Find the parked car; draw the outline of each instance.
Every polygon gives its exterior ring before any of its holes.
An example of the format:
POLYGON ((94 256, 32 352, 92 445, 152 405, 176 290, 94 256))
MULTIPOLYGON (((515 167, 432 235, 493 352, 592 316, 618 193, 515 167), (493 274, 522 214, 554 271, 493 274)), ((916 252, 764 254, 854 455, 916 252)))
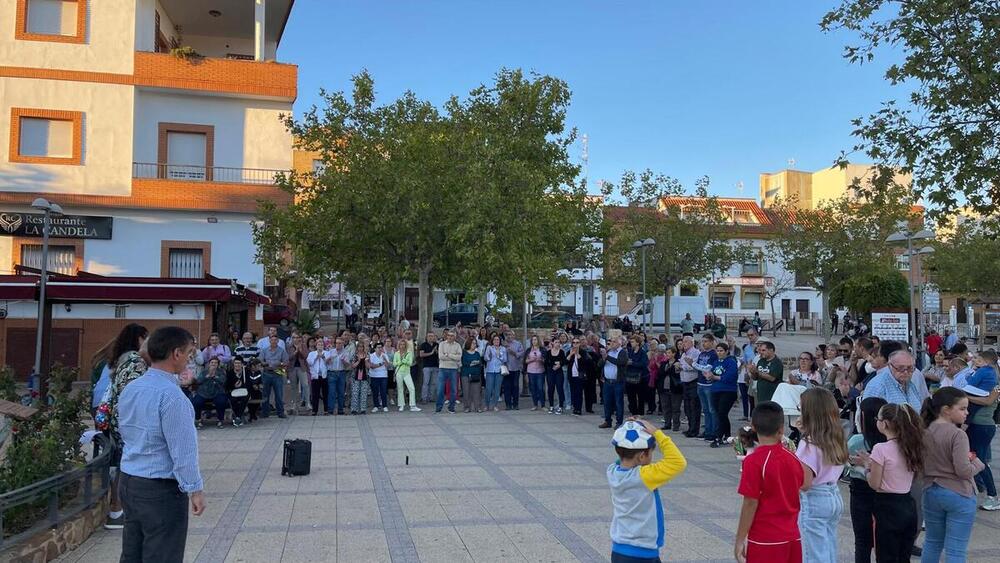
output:
POLYGON ((578 322, 581 318, 574 314, 568 313, 564 311, 543 311, 533 314, 529 319, 528 324, 528 328, 551 328, 555 325, 562 328, 566 322, 578 322))
POLYGON ((263 319, 265 325, 278 325, 282 327, 286 327, 295 322, 296 316, 294 309, 287 305, 270 304, 264 306, 263 319))
MULTIPOLYGON (((432 316, 432 320, 434 328, 439 328, 445 326, 453 326, 460 321, 464 325, 472 325, 478 322, 479 305, 474 303, 460 303, 449 306, 445 311, 435 312, 432 316)), ((491 311, 487 307, 485 321, 487 325, 492 325, 495 319, 491 311)))

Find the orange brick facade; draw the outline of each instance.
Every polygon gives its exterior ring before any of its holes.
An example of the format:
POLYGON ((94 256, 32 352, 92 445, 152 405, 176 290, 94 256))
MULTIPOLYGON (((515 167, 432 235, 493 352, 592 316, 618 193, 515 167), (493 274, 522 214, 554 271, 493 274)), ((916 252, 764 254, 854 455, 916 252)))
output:
POLYGON ((261 96, 295 100, 297 93, 297 66, 280 63, 235 60, 197 57, 190 59, 184 59, 165 53, 136 52, 134 63, 134 85, 261 96))
POLYGON ((134 209, 183 210, 252 213, 256 213, 258 200, 272 202, 278 205, 291 204, 292 196, 274 186, 215 182, 189 181, 150 178, 145 179, 135 178, 132 182, 132 193, 128 196, 81 195, 28 192, 0 192, 0 203, 28 205, 37 197, 57 197, 60 205, 69 206, 134 209))

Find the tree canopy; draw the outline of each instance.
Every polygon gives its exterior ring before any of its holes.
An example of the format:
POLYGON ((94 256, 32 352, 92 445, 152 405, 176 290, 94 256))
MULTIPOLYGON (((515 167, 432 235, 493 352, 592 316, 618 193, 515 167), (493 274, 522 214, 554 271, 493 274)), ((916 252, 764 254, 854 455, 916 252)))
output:
POLYGON ((285 118, 299 148, 318 152, 325 166, 320 172, 283 176, 279 185, 296 196, 293 204, 285 208, 262 204, 255 232, 259 258, 274 271, 293 272, 302 285, 319 286, 335 278, 349 280, 356 290, 377 280, 420 282, 420 332, 430 327, 431 287, 456 287, 479 293, 489 290, 519 298, 535 284, 555 278, 565 261, 598 227, 596 204, 586 197, 586 187, 575 182, 580 168, 571 162, 568 151, 575 139, 575 130, 566 130, 565 117, 570 98, 568 86, 558 79, 505 69, 498 72, 493 83, 474 88, 465 98, 451 97, 441 109, 409 92, 385 106, 377 103, 373 79, 366 71, 354 77, 352 94, 320 92, 326 106, 309 110, 300 120, 285 118))
MULTIPOLYGON (((880 190, 891 183, 895 172, 912 173, 915 186, 929 204, 932 217, 966 204, 982 214, 993 211, 1000 197, 1000 70, 1000 7, 995 0, 843 0, 837 8, 826 14, 821 23, 822 30, 846 30, 857 35, 857 43, 846 47, 843 56, 852 63, 865 64, 872 62, 881 48, 902 52, 902 61, 888 66, 884 78, 901 92, 899 99, 886 100, 878 111, 853 121, 858 142, 854 150, 863 152, 879 164, 871 186, 856 186, 863 191, 880 190)), ((845 153, 839 161, 847 162, 845 153)))
POLYGON ((701 178, 690 195, 676 178, 646 170, 640 173, 626 171, 618 184, 603 183, 602 191, 609 202, 625 204, 606 210, 607 226, 604 278, 609 283, 621 286, 638 287, 641 280, 641 259, 638 251, 631 247, 634 242, 651 238, 655 245, 646 248, 646 268, 649 296, 665 295, 665 322, 670 323, 670 296, 674 287, 682 283, 703 281, 741 261, 753 251, 748 245, 731 243, 733 225, 724 214, 717 198, 708 194, 708 177, 701 178))
POLYGON ((957 224, 953 231, 932 242, 935 252, 925 258, 926 267, 933 280, 942 290, 979 299, 1000 298, 1000 222, 995 218, 981 220, 967 220, 957 224))
MULTIPOLYGON (((823 305, 822 318, 829 319, 829 296, 849 279, 864 272, 892 268, 895 261, 893 249, 885 243, 886 238, 904 225, 916 220, 912 192, 905 188, 894 185, 868 199, 857 199, 846 195, 834 200, 824 200, 816 209, 799 209, 794 201, 779 201, 770 208, 779 228, 779 233, 769 246, 788 270, 794 272, 822 294, 823 305)), ((824 338, 829 338, 829 324, 824 322, 824 338)))

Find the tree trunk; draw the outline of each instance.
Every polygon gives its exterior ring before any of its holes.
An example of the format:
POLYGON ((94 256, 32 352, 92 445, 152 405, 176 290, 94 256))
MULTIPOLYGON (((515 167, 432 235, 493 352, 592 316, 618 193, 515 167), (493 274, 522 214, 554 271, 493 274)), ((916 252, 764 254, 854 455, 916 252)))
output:
POLYGON ((820 320, 822 328, 822 337, 824 342, 829 342, 831 337, 831 327, 829 322, 828 322, 831 317, 830 314, 829 292, 826 288, 822 288, 821 293, 821 318, 820 320))
POLYGON ((488 292, 483 292, 478 299, 478 303, 477 322, 479 326, 484 326, 485 324, 486 309, 488 300, 488 292))
MULTIPOLYGON (((665 286, 664 305, 664 333, 669 335, 671 331, 671 324, 670 320, 671 308, 671 301, 672 291, 674 286, 671 283, 665 286)), ((650 304, 650 314, 655 313, 655 308, 653 305, 653 300, 649 298, 650 304)), ((655 315, 654 318, 653 316, 655 323, 655 315)))
POLYGON ((422 342, 428 332, 432 327, 432 313, 433 290, 431 286, 430 277, 431 269, 429 266, 421 269, 419 273, 418 288, 418 318, 416 334, 416 342, 422 342))

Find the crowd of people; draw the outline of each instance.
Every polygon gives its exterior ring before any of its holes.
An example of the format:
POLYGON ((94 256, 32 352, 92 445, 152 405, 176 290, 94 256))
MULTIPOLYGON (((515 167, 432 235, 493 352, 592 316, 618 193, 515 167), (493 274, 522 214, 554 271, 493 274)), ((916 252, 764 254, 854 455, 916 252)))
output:
MULTIPOLYGON (((620 428, 628 418, 659 417, 659 431, 707 441, 715 448, 732 445, 741 456, 743 509, 736 556, 760 560, 780 558, 779 549, 799 548, 807 561, 836 561, 836 526, 844 507, 837 481, 849 482, 849 509, 854 528, 856 561, 896 560, 913 551, 921 524, 925 525, 924 561, 938 561, 942 550, 951 561, 961 557, 970 535, 979 493, 985 493, 980 509, 1000 510, 990 464, 999 395, 997 354, 989 349, 973 355, 962 341, 929 338, 927 368, 920 371, 905 343, 869 337, 847 338, 798 353, 790 370, 778 355, 775 343, 748 326, 745 344, 717 331, 654 336, 601 325, 596 332, 576 326, 532 331, 525 341, 503 324, 494 329, 456 326, 428 335, 417 345, 411 328, 357 334, 344 330, 335 335, 293 333, 285 339, 271 326, 260 340, 248 332, 236 343, 224 343, 216 333, 192 353, 179 381, 192 407, 197 428, 210 410, 219 427, 225 426, 227 411, 237 427, 272 415, 333 415, 419 411, 421 403, 440 413, 476 413, 526 409, 553 414, 591 415, 600 405, 600 428, 620 428)), ((95 417, 120 441, 115 405, 124 388, 144 372, 144 327, 130 325, 95 358, 95 417)), ((107 527, 121 526, 121 506, 114 492, 107 527)))

